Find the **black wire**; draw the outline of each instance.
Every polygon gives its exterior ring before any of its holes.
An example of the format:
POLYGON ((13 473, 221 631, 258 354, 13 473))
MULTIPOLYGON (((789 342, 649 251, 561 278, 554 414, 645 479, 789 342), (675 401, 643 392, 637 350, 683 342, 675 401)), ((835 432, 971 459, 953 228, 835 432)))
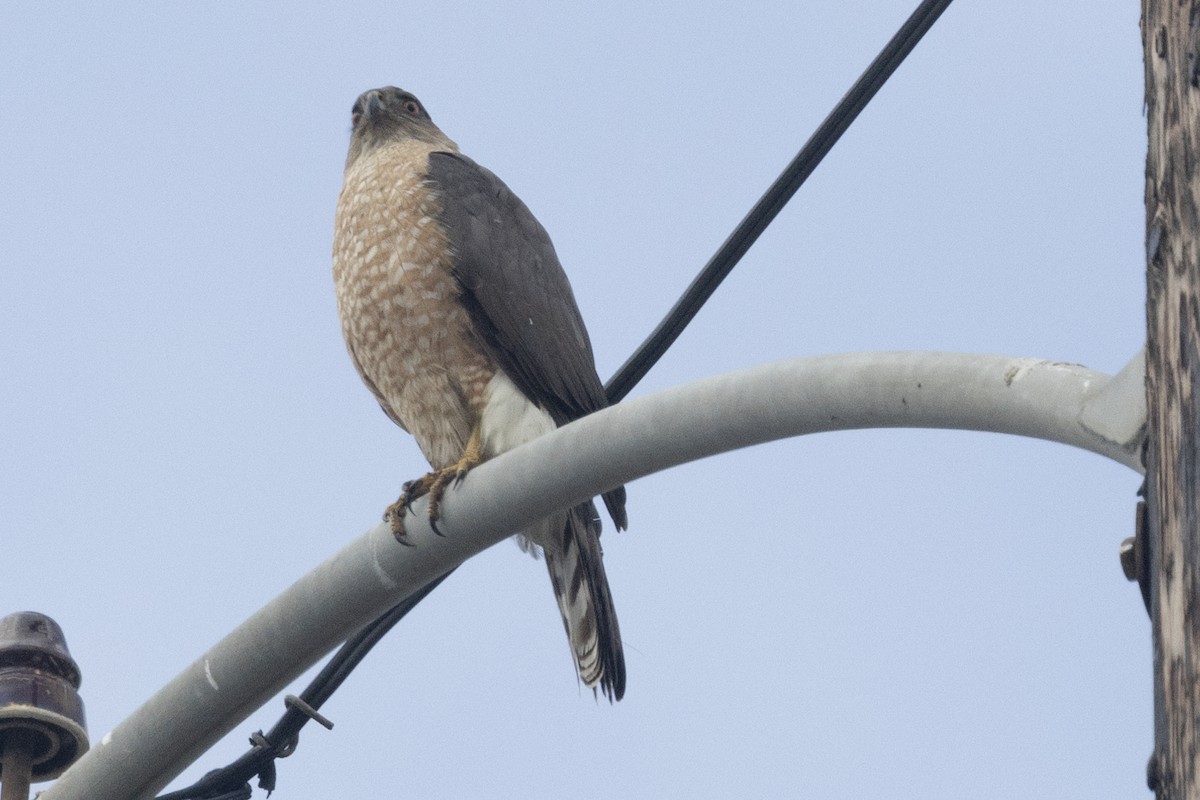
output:
POLYGON ((624 398, 670 347, 737 263, 805 181, 862 110, 948 6, 952 0, 924 0, 846 94, 785 169, 722 245, 647 339, 621 367, 605 386, 607 395, 612 404, 624 398))
MULTIPOLYGON (((610 405, 621 401, 671 346, 724 279, 809 176, 857 116, 953 0, 924 0, 859 78, 772 185, 730 235, 651 334, 605 385, 610 405)), ((269 733, 253 736, 254 747, 230 765, 214 771, 187 788, 159 796, 156 800, 200 800, 218 798, 248 797, 248 781, 258 775, 260 787, 273 791, 275 780, 274 759, 292 754, 300 730, 311 718, 295 707, 289 707, 269 733)), ((348 639, 299 697, 318 710, 385 634, 455 570, 453 569, 405 599, 348 639)))

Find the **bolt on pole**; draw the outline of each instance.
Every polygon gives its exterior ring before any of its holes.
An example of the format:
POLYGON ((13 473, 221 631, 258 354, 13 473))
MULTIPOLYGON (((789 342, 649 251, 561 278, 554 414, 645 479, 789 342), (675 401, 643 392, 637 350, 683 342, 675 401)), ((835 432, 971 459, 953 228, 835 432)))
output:
POLYGON ((32 776, 32 747, 19 736, 5 738, 3 752, 0 756, 0 800, 28 800, 32 776))

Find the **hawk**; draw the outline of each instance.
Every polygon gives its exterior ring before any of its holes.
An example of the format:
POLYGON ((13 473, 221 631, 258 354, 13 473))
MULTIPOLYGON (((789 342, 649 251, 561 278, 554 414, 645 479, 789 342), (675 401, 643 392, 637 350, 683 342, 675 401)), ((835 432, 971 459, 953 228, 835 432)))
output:
MULTIPOLYGON (((403 542, 402 518, 410 502, 428 492, 430 520, 436 523, 442 490, 477 464, 608 405, 580 311, 548 235, 523 202, 493 173, 461 154, 414 95, 393 86, 364 92, 353 105, 351 138, 335 220, 333 271, 342 330, 354 365, 388 417, 414 437, 433 471, 409 484, 385 517, 403 542)), ((543 520, 517 536, 524 549, 542 551, 581 682, 619 701, 625 689, 625 667, 618 625, 602 561, 599 516, 590 500, 543 520)), ((624 487, 605 492, 602 498, 617 529, 626 528, 624 487)))

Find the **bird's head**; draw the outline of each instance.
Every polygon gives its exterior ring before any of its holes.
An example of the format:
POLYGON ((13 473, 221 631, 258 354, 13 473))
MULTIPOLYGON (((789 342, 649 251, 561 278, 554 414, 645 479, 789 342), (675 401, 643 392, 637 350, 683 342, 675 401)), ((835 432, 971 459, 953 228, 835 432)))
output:
POLYGON ((347 165, 363 154, 381 145, 406 139, 415 139, 452 150, 457 149, 453 142, 435 125, 421 102, 412 94, 396 87, 389 86, 367 91, 358 97, 352 109, 351 120, 352 130, 347 165))

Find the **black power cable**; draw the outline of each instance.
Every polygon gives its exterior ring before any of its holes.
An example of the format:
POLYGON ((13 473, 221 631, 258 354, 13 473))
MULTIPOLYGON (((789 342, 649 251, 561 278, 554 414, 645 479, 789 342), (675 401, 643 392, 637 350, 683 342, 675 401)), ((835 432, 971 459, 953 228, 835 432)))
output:
POLYGON ((605 385, 610 404, 623 399, 670 347, 729 273, 819 164, 853 121, 941 15, 952 0, 924 0, 902 26, 821 124, 785 169, 720 247, 653 332, 605 385))
MULTIPOLYGON (((730 235, 653 332, 605 385, 610 405, 622 400, 671 346, 728 274, 792 197, 870 100, 950 4, 951 0, 924 0, 876 57, 772 185, 730 235)), ((159 796, 156 800, 228 800, 250 797, 248 781, 258 775, 260 787, 270 792, 275 788, 275 759, 293 754, 301 728, 312 718, 332 727, 317 711, 381 638, 450 574, 453 569, 404 600, 347 640, 298 698, 287 697, 288 709, 269 733, 251 736, 252 749, 227 766, 209 773, 192 786, 159 796)))

